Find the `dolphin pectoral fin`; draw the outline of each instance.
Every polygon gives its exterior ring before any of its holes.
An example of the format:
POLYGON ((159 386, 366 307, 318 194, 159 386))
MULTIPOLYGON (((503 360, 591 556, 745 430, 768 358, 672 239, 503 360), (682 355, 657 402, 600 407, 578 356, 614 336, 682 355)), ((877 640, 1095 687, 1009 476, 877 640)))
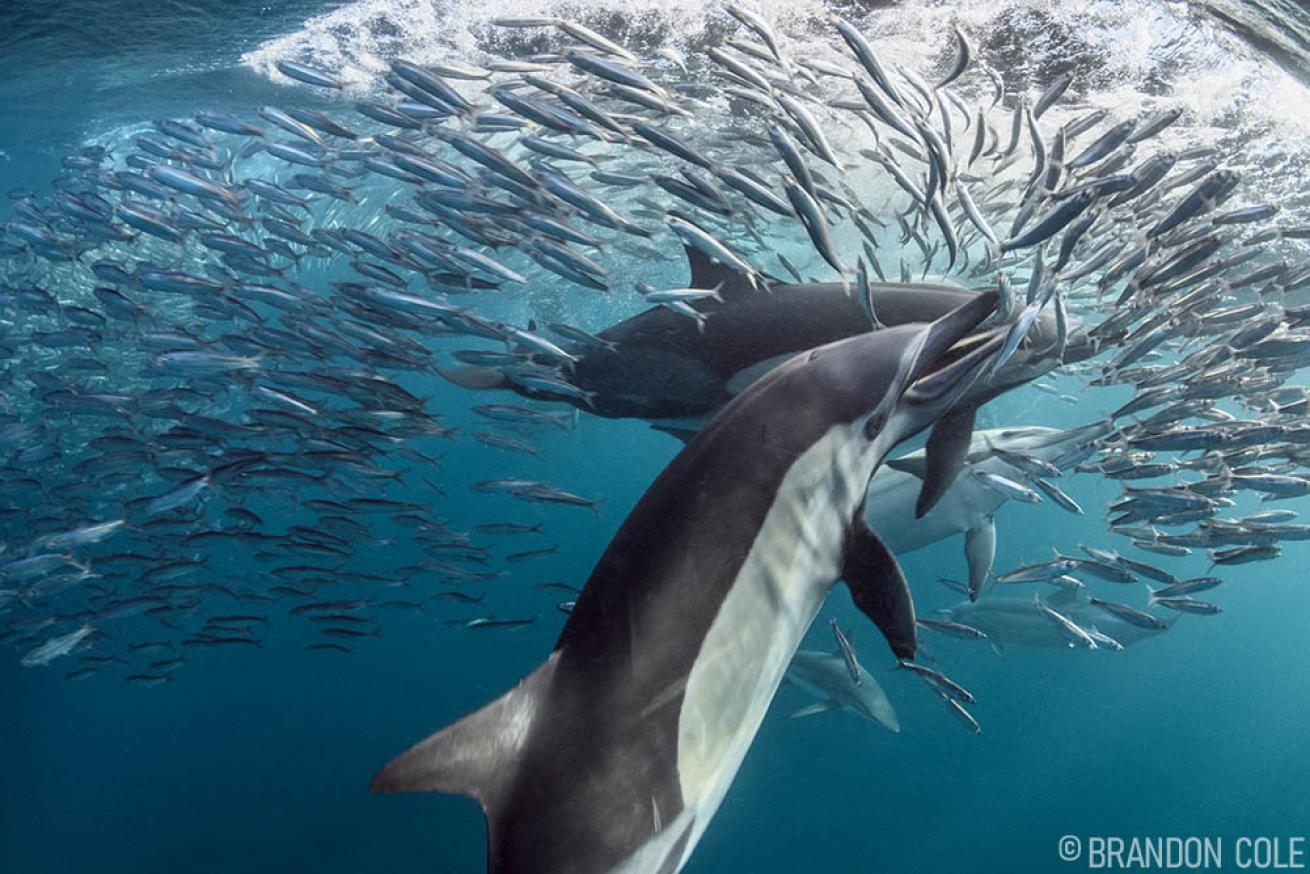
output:
POLYGON ((897 471, 907 473, 921 480, 925 478, 928 463, 925 455, 921 450, 896 458, 884 461, 884 466, 897 471))
POLYGON ((862 504, 854 517, 847 535, 843 568, 843 578, 857 607, 869 617, 880 630, 895 655, 903 659, 913 659, 917 646, 917 634, 913 603, 907 582, 895 558, 885 544, 864 521, 864 508, 862 504))
POLYGON ((788 715, 789 719, 801 718, 840 709, 840 705, 832 701, 821 701, 801 708, 788 715))
POLYGON ((373 777, 369 789, 376 793, 431 791, 466 795, 479 801, 487 815, 491 835, 496 833, 496 815, 504 792, 512 786, 532 725, 533 718, 541 709, 542 701, 548 693, 559 656, 557 652, 503 696, 415 745, 394 759, 373 777))
POLYGON ((933 427, 925 447, 926 468, 923 477, 923 484, 916 502, 915 517, 920 519, 935 505, 951 486, 966 460, 972 437, 977 408, 970 405, 962 405, 953 409, 937 421, 933 427))
POLYGON ((500 388, 508 386, 510 380, 498 369, 493 367, 477 366, 469 366, 451 369, 437 368, 437 373, 447 380, 462 387, 477 390, 500 388))
POLYGON ((981 523, 965 532, 965 554, 969 572, 968 591, 970 601, 976 601, 987 578, 990 574, 995 552, 996 534, 994 517, 989 516, 981 523))
MULTIPOLYGON (((690 269, 690 276, 688 287, 704 289, 719 287, 719 295, 727 304, 743 297, 756 294, 756 289, 747 275, 711 259, 708 255, 693 247, 684 245, 684 249, 690 269)), ((780 281, 766 275, 765 280, 777 285, 780 281)), ((699 310, 707 308, 699 302, 692 305, 699 310)))

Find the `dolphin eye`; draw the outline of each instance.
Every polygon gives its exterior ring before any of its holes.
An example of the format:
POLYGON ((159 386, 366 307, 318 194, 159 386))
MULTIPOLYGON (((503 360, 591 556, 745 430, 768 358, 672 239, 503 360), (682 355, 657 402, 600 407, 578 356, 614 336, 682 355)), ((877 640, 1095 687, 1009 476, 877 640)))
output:
POLYGON ((881 412, 876 412, 869 417, 864 426, 864 435, 866 439, 874 439, 882 429, 886 422, 886 414, 881 412))

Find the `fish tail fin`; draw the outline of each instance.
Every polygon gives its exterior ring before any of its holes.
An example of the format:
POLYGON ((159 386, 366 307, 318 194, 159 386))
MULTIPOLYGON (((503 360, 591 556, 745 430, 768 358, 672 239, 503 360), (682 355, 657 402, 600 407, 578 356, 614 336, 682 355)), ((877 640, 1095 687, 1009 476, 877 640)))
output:
POLYGON ((369 789, 375 793, 432 791, 469 796, 479 802, 486 813, 490 832, 495 835, 496 815, 505 793, 512 786, 542 700, 549 690, 559 654, 553 654, 550 658, 501 697, 415 745, 394 759, 372 778, 369 789))

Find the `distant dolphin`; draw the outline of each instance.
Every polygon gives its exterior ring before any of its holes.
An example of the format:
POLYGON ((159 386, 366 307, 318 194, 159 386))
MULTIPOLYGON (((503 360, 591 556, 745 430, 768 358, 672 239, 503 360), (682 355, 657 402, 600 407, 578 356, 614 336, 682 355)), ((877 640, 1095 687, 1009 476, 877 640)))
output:
MULTIPOLYGON (((1014 597, 990 595, 976 602, 964 601, 942 613, 948 618, 983 631, 994 646, 1008 645, 1067 648, 1070 642, 1051 622, 1036 609, 1031 596, 1014 597)), ((1162 633, 1163 629, 1149 629, 1136 626, 1113 617, 1089 603, 1081 590, 1070 587, 1042 593, 1042 602, 1060 613, 1084 629, 1094 629, 1125 646, 1162 633)))
MULTIPOLYGON (((772 368, 801 351, 868 331, 873 327, 850 286, 839 283, 771 283, 768 291, 757 291, 745 275, 713 261, 695 248, 685 247, 690 270, 689 288, 718 288, 723 301, 699 300, 694 308, 708 315, 702 330, 692 319, 657 306, 601 331, 598 336, 614 347, 576 349, 579 359, 567 375, 569 382, 590 394, 590 400, 548 394, 515 384, 497 368, 481 366, 440 370, 442 376, 470 389, 508 389, 527 397, 571 403, 586 412, 610 418, 642 418, 684 440, 735 395, 772 368)), ((931 322, 970 300, 976 292, 953 285, 924 283, 872 283, 873 309, 879 322, 887 327, 931 322)), ((1071 363, 1088 358, 1094 350, 1084 327, 1072 321, 1064 359, 1071 363)), ((1054 316, 1045 311, 1031 333, 1048 344, 1056 338, 1054 316)))
MULTIPOLYGON (((504 696, 402 753, 373 778, 374 792, 441 790, 478 799, 488 819, 488 871, 521 874, 674 873, 685 864, 731 784, 795 651, 836 579, 845 580, 857 606, 876 623, 898 658, 913 658, 916 649, 915 610, 896 560, 863 519, 868 481, 891 448, 953 412, 1023 380, 1046 350, 1026 349, 996 375, 989 372, 1008 329, 976 333, 999 299, 989 291, 930 325, 902 326, 839 341, 797 356, 744 391, 688 443, 644 494, 602 555, 548 659, 504 696)), ((930 459, 968 444, 930 439, 930 459)), ((958 468, 959 460, 937 458, 930 466, 958 468)))
POLYGON ((794 718, 841 709, 850 710, 895 732, 901 731, 893 706, 882 688, 863 666, 859 666, 860 684, 853 683, 848 665, 842 655, 802 649, 795 654, 784 679, 818 699, 816 703, 789 714, 794 718))
MULTIPOLYGON (((1007 501, 1003 495, 972 476, 958 475, 936 504, 920 518, 915 518, 915 509, 927 468, 926 452, 921 450, 887 461, 870 482, 866 519, 893 552, 899 556, 958 534, 964 534, 970 592, 978 592, 990 574, 996 541, 994 514, 1007 501)), ((969 446, 964 473, 973 470, 997 473, 1022 480, 1028 476, 1003 460, 997 451, 1033 456, 1065 470, 1084 460, 1094 449, 1098 440, 1116 430, 1109 421, 1070 430, 1036 427, 1001 428, 975 432, 969 446)))

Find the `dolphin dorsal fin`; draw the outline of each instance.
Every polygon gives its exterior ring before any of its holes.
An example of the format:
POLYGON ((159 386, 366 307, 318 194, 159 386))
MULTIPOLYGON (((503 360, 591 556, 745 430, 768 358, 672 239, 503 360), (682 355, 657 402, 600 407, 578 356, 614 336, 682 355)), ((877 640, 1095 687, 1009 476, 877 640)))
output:
POLYGON ((512 785, 540 702, 549 691, 559 655, 556 651, 550 658, 498 699, 415 745, 394 759, 373 778, 369 788, 376 793, 433 791, 470 796, 478 801, 487 813, 490 825, 494 827, 494 815, 506 790, 512 785))
POLYGON ((690 269, 690 276, 688 287, 706 289, 719 288, 719 295, 726 303, 757 293, 748 276, 728 266, 718 263, 700 250, 684 244, 684 248, 690 269))

